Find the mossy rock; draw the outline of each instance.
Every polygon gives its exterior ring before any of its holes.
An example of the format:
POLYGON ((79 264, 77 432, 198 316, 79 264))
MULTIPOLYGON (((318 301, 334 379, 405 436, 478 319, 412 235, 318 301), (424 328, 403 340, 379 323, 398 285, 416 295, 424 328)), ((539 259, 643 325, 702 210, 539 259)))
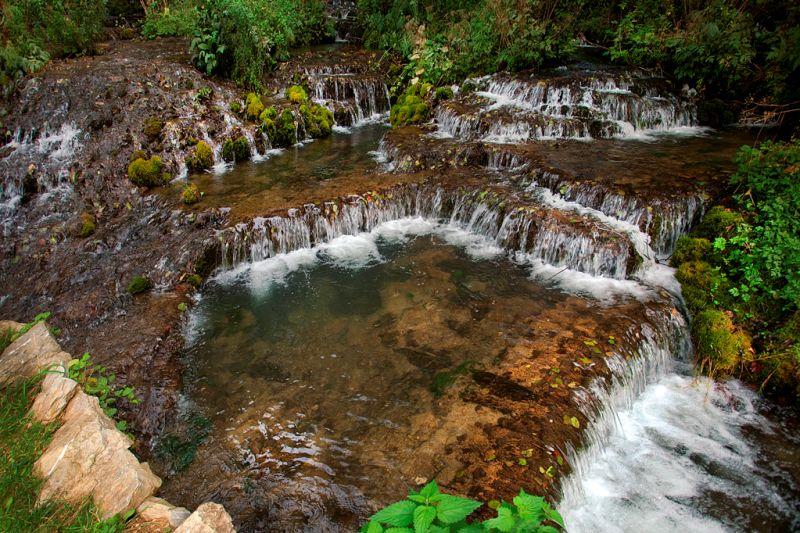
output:
POLYGON ((692 335, 695 342, 696 356, 701 365, 706 368, 714 375, 731 375, 741 363, 752 360, 751 342, 748 336, 743 332, 736 329, 730 317, 724 312, 713 309, 706 309, 698 314, 694 319, 692 327, 692 335))
POLYGON ((264 105, 259 96, 251 92, 246 97, 245 103, 246 117, 253 121, 258 121, 261 114, 264 109, 264 105))
POLYGON ((435 90, 434 97, 436 101, 443 101, 452 99, 454 95, 453 90, 449 87, 439 87, 435 90))
POLYGON ((127 290, 131 295, 134 295, 148 291, 152 288, 152 283, 147 277, 143 276, 135 276, 128 285, 127 290))
POLYGON ((330 110, 323 106, 318 104, 304 104, 300 106, 300 113, 303 118, 306 131, 311 138, 321 138, 331 135, 334 118, 333 114, 330 110))
POLYGON ((277 115, 273 118, 264 117, 262 124, 262 129, 269 139, 272 147, 276 148, 293 146, 297 141, 297 129, 294 116, 291 110, 286 109, 279 115, 277 115))
POLYGON ((96 221, 93 215, 87 212, 83 212, 80 216, 79 236, 83 238, 87 237, 94 233, 96 229, 96 221))
POLYGON ((201 286, 203 281, 202 277, 198 274, 191 274, 186 277, 186 282, 196 288, 200 287, 201 286))
POLYGON ((427 119, 429 114, 429 108, 419 95, 412 94, 407 94, 400 97, 397 103, 391 107, 390 116, 390 122, 393 127, 419 123, 427 119))
POLYGON ((189 170, 196 172, 206 170, 212 167, 214 163, 214 158, 213 149, 204 141, 199 141, 196 145, 192 153, 186 158, 186 163, 189 170))
POLYGON ((151 187, 162 185, 169 180, 170 175, 164 172, 165 165, 159 156, 154 156, 149 159, 145 159, 139 158, 130 163, 127 170, 128 176, 131 182, 138 186, 151 187))
POLYGON ((717 306, 727 307, 732 303, 729 292, 730 282, 720 271, 704 261, 686 261, 679 266, 676 273, 676 279, 680 282, 684 299, 689 310, 693 316, 697 314, 704 309, 717 306))
POLYGON ((181 196, 183 203, 187 205, 191 205, 196 203, 200 200, 202 195, 198 188, 195 184, 188 184, 183 187, 181 196))
POLYGON ((286 96, 292 103, 299 104, 306 102, 308 99, 307 93, 303 87, 298 85, 295 85, 288 88, 286 92, 286 96))
POLYGON ((159 117, 152 116, 145 119, 143 132, 149 142, 155 142, 160 139, 164 127, 164 123, 159 117))
POLYGON ((246 137, 240 136, 234 139, 228 139, 223 143, 222 154, 223 159, 227 162, 240 162, 248 160, 251 156, 249 143, 246 137))
POLYGON ((712 241, 718 237, 729 237, 735 233, 736 229, 743 221, 743 217, 739 213, 721 206, 715 206, 706 213, 701 222, 694 230, 693 234, 700 237, 706 238, 712 241))
POLYGON ((691 261, 699 261, 707 259, 712 249, 711 242, 705 238, 698 238, 686 236, 681 236, 678 240, 671 258, 671 264, 676 267, 683 263, 691 261))

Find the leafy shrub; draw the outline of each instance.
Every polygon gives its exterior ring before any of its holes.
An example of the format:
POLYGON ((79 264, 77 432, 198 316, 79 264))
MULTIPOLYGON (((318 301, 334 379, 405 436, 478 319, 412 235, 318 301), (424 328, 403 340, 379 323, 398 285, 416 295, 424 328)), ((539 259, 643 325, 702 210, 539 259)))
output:
POLYGON ((240 136, 234 139, 226 139, 223 144, 222 153, 223 159, 228 162, 240 162, 248 160, 250 157, 250 147, 247 138, 243 136, 240 136))
POLYGON ((218 74, 232 78, 237 84, 260 89, 265 73, 275 67, 277 60, 286 58, 291 47, 300 46, 332 39, 334 35, 333 27, 325 14, 325 4, 320 0, 203 0, 198 5, 197 27, 191 46, 195 65, 206 74, 218 74))
POLYGON ((147 11, 146 18, 141 30, 143 36, 150 39, 169 36, 188 37, 193 36, 197 28, 198 13, 193 0, 178 0, 170 2, 161 9, 151 9, 147 11))
POLYGON ((298 85, 295 85, 288 88, 286 93, 286 97, 293 103, 297 103, 298 104, 306 102, 308 99, 307 93, 303 87, 298 85))
POLYGON ((548 521, 563 529, 563 520, 557 511, 551 508, 543 498, 530 495, 523 490, 513 499, 513 503, 501 502, 497 508, 497 517, 481 522, 466 523, 466 519, 483 504, 477 501, 440 492, 436 481, 431 481, 418 492, 411 491, 407 499, 393 504, 377 512, 361 529, 361 533, 377 533, 395 531, 440 532, 472 532, 495 531, 507 532, 514 531, 558 531, 556 528, 542 524, 548 521))
POLYGON ((214 163, 214 158, 213 149, 204 141, 199 141, 190 155, 186 158, 187 167, 192 171, 197 172, 211 168, 214 163))
POLYGON ((730 317, 725 312, 712 309, 706 309, 695 316, 692 326, 692 332, 695 344, 697 359, 714 374, 730 375, 744 361, 752 360, 750 340, 744 332, 736 330, 730 317))
POLYGON ((135 276, 128 285, 127 290, 129 294, 134 295, 142 293, 147 291, 152 288, 152 283, 148 277, 142 276, 135 276))
POLYGON ((191 205, 197 203, 200 199, 202 195, 198 188, 195 184, 188 184, 183 187, 181 196, 183 203, 187 205, 191 205))
POLYGON ((87 237, 94 233, 96 227, 96 223, 95 219, 93 215, 87 212, 82 212, 80 218, 79 236, 83 238, 87 237))
MULTIPOLYGON (((141 402, 135 395, 134 387, 119 387, 115 385, 116 378, 114 374, 108 372, 104 366, 93 363, 89 353, 84 353, 80 359, 73 359, 68 363, 67 376, 77 382, 82 388, 85 393, 97 397, 101 408, 107 416, 114 419, 118 411, 116 404, 118 400, 125 400, 134 405, 141 402)), ((116 427, 121 431, 125 431, 128 427, 125 421, 119 420, 116 427)))
POLYGON ((131 182, 138 186, 151 187, 162 185, 169 179, 169 175, 164 172, 165 165, 159 156, 153 156, 148 159, 139 158, 128 164, 127 174, 131 182))

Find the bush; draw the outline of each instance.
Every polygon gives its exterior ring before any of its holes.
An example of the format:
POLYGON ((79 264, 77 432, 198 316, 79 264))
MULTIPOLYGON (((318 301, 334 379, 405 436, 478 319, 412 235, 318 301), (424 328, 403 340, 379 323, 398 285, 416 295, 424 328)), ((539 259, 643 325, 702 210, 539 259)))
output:
POLYGON ((211 168, 214 163, 214 158, 213 149, 204 141, 199 141, 195 147, 192 153, 188 156, 186 161, 188 169, 194 172, 199 172, 211 168))
POLYGON ((164 172, 164 164, 162 160, 159 156, 153 156, 149 159, 145 159, 139 158, 130 163, 127 170, 128 176, 131 182, 138 186, 151 187, 162 185, 169 180, 169 175, 164 172))
POLYGON ((193 36, 197 29, 198 13, 194 1, 186 0, 171 1, 163 9, 147 10, 145 22, 142 27, 142 35, 149 39, 168 36, 187 37, 193 36))
POLYGON ((299 104, 307 101, 308 97, 306 92, 304 88, 298 85, 295 85, 288 88, 286 92, 286 97, 293 103, 299 104))
POLYGON ((194 64, 207 74, 219 74, 230 78, 240 85, 261 89, 264 74, 275 67, 277 61, 287 58, 289 48, 330 40, 335 36, 333 28, 325 13, 325 4, 320 0, 203 0, 198 5, 197 28, 191 46, 194 64))
POLYGON ((247 138, 243 136, 240 136, 234 139, 226 139, 223 144, 222 153, 223 159, 227 162, 240 162, 248 160, 250 157, 250 147, 247 138))
POLYGON ((696 355, 701 364, 714 374, 730 375, 744 362, 753 360, 750 339, 745 333, 736 330, 731 319, 725 312, 708 308, 700 313, 693 319, 692 332, 695 343, 696 355))
POLYGON ((130 282, 127 288, 128 294, 134 295, 148 291, 152 288, 152 283, 147 277, 141 276, 135 276, 130 282))
POLYGON ((96 223, 95 219, 93 215, 87 212, 83 212, 80 216, 79 236, 83 238, 87 237, 94 233, 96 227, 96 223))
POLYGON ((712 248, 711 242, 708 239, 685 236, 681 236, 676 243, 674 251, 671 257, 671 264, 676 267, 683 263, 690 261, 701 261, 707 259, 711 252, 712 248))
POLYGON ((187 205, 191 205, 197 203, 200 199, 202 195, 198 188, 195 184, 188 184, 183 187, 181 196, 183 203, 187 205))

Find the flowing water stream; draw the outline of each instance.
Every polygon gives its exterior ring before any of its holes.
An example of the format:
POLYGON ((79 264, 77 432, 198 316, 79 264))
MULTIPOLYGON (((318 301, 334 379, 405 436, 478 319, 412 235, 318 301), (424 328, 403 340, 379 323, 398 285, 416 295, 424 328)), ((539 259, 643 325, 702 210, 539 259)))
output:
MULTIPOLYGON (((186 377, 179 418, 164 431, 158 451, 174 470, 163 491, 173 501, 189 505, 209 499, 223 502, 243 530, 352 530, 378 506, 398 499, 419 480, 441 475, 456 485, 469 467, 446 455, 459 441, 475 442, 506 415, 495 403, 474 399, 499 386, 507 397, 529 398, 535 382, 524 387, 506 378, 520 362, 510 355, 528 342, 541 357, 567 353, 549 342, 537 324, 554 322, 559 333, 578 340, 612 332, 601 372, 581 383, 572 382, 568 400, 538 396, 539 406, 578 409, 588 423, 578 440, 557 433, 572 472, 560 481, 560 507, 570 531, 784 531, 800 529, 800 465, 795 413, 782 412, 736 381, 717 383, 691 376, 687 323, 672 270, 663 264, 679 235, 687 231, 707 206, 708 194, 664 166, 655 178, 635 170, 668 152, 695 171, 727 160, 739 134, 717 136, 698 127, 694 102, 658 81, 627 74, 591 71, 556 75, 546 82, 501 76, 473 80, 474 91, 440 107, 424 138, 447 153, 454 144, 482 143, 494 149, 478 174, 490 177, 473 189, 467 172, 458 183, 412 183, 366 194, 380 179, 377 151, 386 126, 369 119, 386 110, 388 99, 374 78, 325 65, 305 68, 316 98, 344 116, 332 138, 264 154, 223 174, 208 173, 194 178, 210 204, 249 211, 275 197, 288 198, 354 176, 379 176, 349 196, 316 204, 299 201, 286 213, 251 217, 221 232, 223 264, 190 314, 187 327, 186 377), (616 181, 610 176, 618 167, 637 175, 616 181), (684 141, 664 135, 709 134, 684 141)), ((555 422, 533 408, 530 416, 546 425, 555 422)), ((382 142, 384 160, 399 157, 382 142)))

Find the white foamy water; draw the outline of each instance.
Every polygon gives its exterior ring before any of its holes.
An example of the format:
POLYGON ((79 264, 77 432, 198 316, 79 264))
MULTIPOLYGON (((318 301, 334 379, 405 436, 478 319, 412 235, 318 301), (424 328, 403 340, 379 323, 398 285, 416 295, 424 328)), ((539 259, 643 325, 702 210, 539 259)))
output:
POLYGON ((774 473, 767 470, 758 461, 760 450, 746 438, 746 427, 751 426, 767 432, 773 432, 772 424, 754 408, 755 394, 735 381, 717 385, 706 377, 697 379, 671 372, 647 386, 642 394, 628 407, 616 413, 617 423, 602 450, 588 450, 581 453, 596 454, 579 473, 568 478, 564 485, 564 495, 559 507, 570 532, 605 532, 740 531, 753 529, 738 517, 747 514, 747 506, 775 515, 777 525, 780 518, 791 520, 796 505, 783 495, 773 479, 774 473))

